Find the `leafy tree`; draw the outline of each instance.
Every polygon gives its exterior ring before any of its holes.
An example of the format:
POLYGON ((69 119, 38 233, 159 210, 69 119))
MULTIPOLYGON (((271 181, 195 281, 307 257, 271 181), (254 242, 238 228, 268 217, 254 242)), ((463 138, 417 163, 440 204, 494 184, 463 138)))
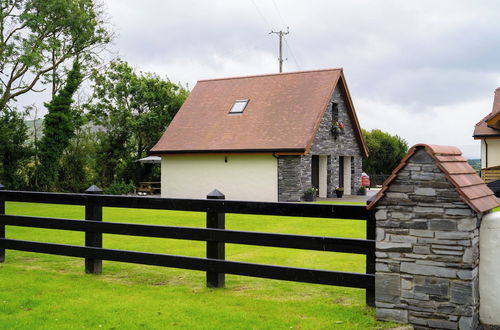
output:
POLYGON ((93 0, 0 0, 0 111, 3 111, 10 101, 23 94, 35 90, 38 83, 52 82, 52 90, 53 96, 57 90, 60 74, 58 69, 63 69, 65 64, 76 56, 80 56, 81 61, 92 61, 98 50, 110 40, 110 33, 106 30, 102 12, 93 0))
POLYGON ((82 192, 91 185, 97 183, 97 176, 94 170, 96 166, 97 153, 96 149, 97 143, 97 138, 95 133, 88 127, 79 130, 71 140, 69 144, 62 154, 60 162, 59 176, 57 186, 57 191, 82 192))
POLYGON ((24 188, 23 176, 19 174, 30 155, 30 148, 24 143, 27 139, 27 127, 24 122, 24 117, 20 114, 13 110, 8 109, 0 113, 0 182, 9 189, 17 189, 24 188))
POLYGON ((101 177, 104 184, 109 185, 112 181, 129 180, 138 181, 149 173, 152 167, 144 166, 134 161, 147 155, 148 151, 158 140, 175 115, 187 96, 188 92, 180 86, 151 73, 136 73, 126 61, 116 60, 110 64, 109 70, 102 72, 95 71, 93 75, 94 89, 93 102, 89 106, 91 116, 94 123, 104 128, 99 134, 100 166, 102 166, 101 177))
POLYGON ((406 141, 397 135, 394 136, 382 131, 378 129, 370 131, 363 130, 364 137, 368 147, 369 155, 363 162, 363 170, 369 174, 384 174, 391 173, 393 169, 397 166, 406 154, 408 149, 408 145, 406 141))
POLYGON ((40 169, 38 175, 38 187, 44 190, 50 190, 54 188, 58 174, 60 159, 64 151, 69 144, 71 139, 74 135, 75 127, 75 119, 76 115, 71 106, 73 102, 73 96, 83 80, 78 60, 75 60, 72 68, 68 74, 66 84, 50 102, 46 104, 48 111, 44 118, 43 136, 39 143, 39 153, 40 169))

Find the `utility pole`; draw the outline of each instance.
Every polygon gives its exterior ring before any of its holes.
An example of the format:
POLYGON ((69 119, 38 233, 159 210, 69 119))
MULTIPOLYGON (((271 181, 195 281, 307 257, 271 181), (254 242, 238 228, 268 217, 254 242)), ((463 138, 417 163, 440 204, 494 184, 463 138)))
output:
POLYGON ((288 26, 286 32, 281 31, 283 30, 277 31, 272 31, 268 34, 278 34, 279 38, 279 59, 278 57, 279 63, 279 72, 283 72, 283 60, 284 62, 282 51, 282 46, 283 42, 282 42, 284 35, 290 34, 289 33, 289 28, 288 26))

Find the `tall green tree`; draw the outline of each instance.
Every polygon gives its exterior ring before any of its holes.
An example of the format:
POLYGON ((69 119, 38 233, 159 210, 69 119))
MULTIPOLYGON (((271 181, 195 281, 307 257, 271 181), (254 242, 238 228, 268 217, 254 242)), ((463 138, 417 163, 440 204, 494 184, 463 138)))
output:
POLYGON ((23 176, 19 174, 20 170, 28 160, 30 153, 30 147, 25 143, 27 139, 27 127, 24 122, 24 116, 14 110, 7 109, 4 111, 0 112, 0 183, 9 189, 17 189, 24 188, 23 176))
POLYGON ((397 135, 391 135, 378 129, 375 129, 371 131, 363 130, 364 137, 369 151, 369 155, 363 162, 363 170, 370 175, 377 174, 386 174, 391 173, 393 169, 397 166, 406 154, 408 149, 408 145, 406 141, 397 135))
POLYGON ((71 139, 74 135, 76 118, 78 114, 72 111, 73 96, 80 85, 83 78, 78 60, 75 61, 67 77, 66 84, 53 98, 46 106, 48 111, 44 118, 43 136, 40 141, 38 147, 39 153, 38 157, 40 164, 38 175, 38 189, 49 190, 54 189, 59 169, 59 162, 64 151, 69 144, 71 139))
POLYGON ((97 177, 94 169, 96 168, 97 154, 96 150, 97 144, 96 134, 92 131, 90 127, 83 127, 77 131, 64 151, 60 160, 60 167, 58 172, 59 176, 57 182, 57 191, 82 192, 91 185, 97 183, 97 177))
POLYGON ((93 0, 0 0, 0 82, 0 111, 3 111, 10 101, 23 94, 33 91, 42 83, 51 82, 53 96, 58 88, 59 76, 66 63, 70 63, 75 56, 79 56, 82 62, 92 61, 99 50, 110 40, 111 36, 106 28, 103 13, 93 0))
POLYGON ((181 106, 188 94, 187 90, 180 86, 151 73, 135 72, 126 61, 116 60, 110 64, 109 70, 103 72, 95 71, 93 75, 93 102, 89 105, 91 117, 94 123, 104 128, 99 134, 99 141, 101 172, 102 181, 106 185, 116 180, 137 181, 150 174, 151 168, 134 161, 147 155, 148 151, 158 140, 181 106))

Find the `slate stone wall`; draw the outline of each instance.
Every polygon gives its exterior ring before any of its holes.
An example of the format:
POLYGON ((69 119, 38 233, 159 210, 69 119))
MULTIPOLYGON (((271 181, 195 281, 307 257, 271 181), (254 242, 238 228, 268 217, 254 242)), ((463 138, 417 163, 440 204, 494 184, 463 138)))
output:
POLYGON ((479 249, 479 226, 482 214, 477 214, 461 200, 455 189, 428 154, 421 148, 410 159, 391 184, 385 195, 375 206, 377 227, 376 258, 376 315, 378 319, 395 321, 412 324, 417 328, 464 329, 475 329, 479 326, 478 315, 479 304, 478 281, 479 249))
POLYGON ((303 190, 301 180, 301 156, 280 156, 278 160, 278 197, 279 201, 300 201, 303 194, 303 190))
POLYGON ((332 104, 330 103, 322 119, 316 135, 308 154, 303 156, 280 156, 278 170, 278 195, 279 201, 299 201, 303 197, 303 193, 307 188, 311 187, 311 155, 317 155, 328 156, 327 181, 327 197, 335 196, 334 188, 339 186, 338 178, 339 172, 339 156, 352 156, 352 176, 351 189, 354 195, 360 187, 360 179, 362 171, 362 156, 346 106, 347 99, 341 89, 337 85, 332 98, 332 102, 337 103, 338 113, 338 120, 345 124, 344 133, 335 139, 331 133, 332 113, 332 104), (295 175, 295 177, 290 177, 290 175, 295 175))

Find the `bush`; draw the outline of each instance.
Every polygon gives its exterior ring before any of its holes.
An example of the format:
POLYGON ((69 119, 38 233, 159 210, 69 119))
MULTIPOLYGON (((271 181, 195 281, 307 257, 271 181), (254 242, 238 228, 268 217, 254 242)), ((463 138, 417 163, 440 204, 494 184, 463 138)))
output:
POLYGON ((106 194, 117 195, 125 195, 134 192, 135 186, 132 182, 126 183, 123 180, 118 182, 113 182, 110 186, 104 189, 104 193, 106 194))

